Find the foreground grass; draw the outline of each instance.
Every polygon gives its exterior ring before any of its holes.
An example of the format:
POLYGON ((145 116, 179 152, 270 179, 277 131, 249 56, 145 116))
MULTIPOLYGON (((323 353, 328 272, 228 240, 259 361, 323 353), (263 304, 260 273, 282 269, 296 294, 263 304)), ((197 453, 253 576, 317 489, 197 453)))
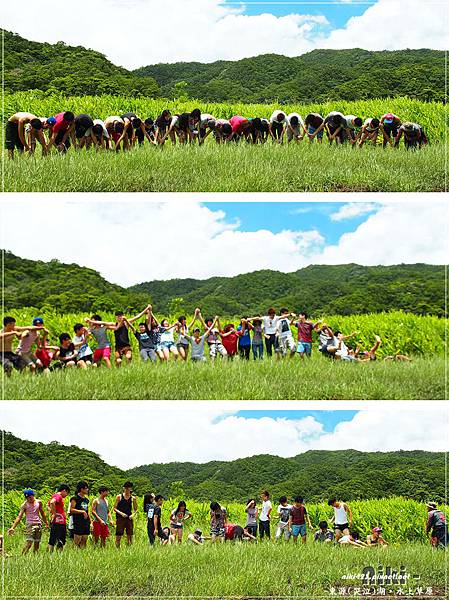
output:
POLYGON ((262 146, 253 146, 232 144, 217 146, 211 139, 202 147, 174 147, 168 144, 163 148, 154 148, 147 144, 142 148, 135 148, 127 153, 85 151, 76 153, 71 150, 66 156, 52 155, 44 158, 28 156, 20 157, 13 161, 5 160, 5 191, 12 192, 48 191, 57 192, 294 192, 355 192, 372 191, 435 192, 445 190, 444 144, 436 144, 417 152, 388 148, 384 150, 367 146, 361 149, 304 143, 279 146, 268 143, 262 146))
MULTIPOLYGON (((445 553, 421 544, 410 544, 382 549, 358 549, 317 545, 309 541, 306 546, 271 542, 252 544, 229 543, 195 547, 185 544, 178 547, 150 547, 142 535, 131 548, 123 547, 119 553, 109 540, 106 550, 90 548, 86 551, 77 551, 69 546, 60 554, 50 555, 43 551, 36 556, 20 557, 19 540, 14 540, 14 547, 6 549, 11 556, 5 561, 5 598, 85 598, 152 597, 163 598, 192 596, 204 598, 294 597, 299 598, 329 597, 331 586, 360 586, 360 581, 349 582, 341 578, 347 574, 360 574, 365 566, 389 565, 398 571, 403 564, 411 578, 405 590, 431 586, 433 592, 424 597, 444 597, 445 553), (412 575, 418 575, 420 579, 414 580, 412 575)), ((392 593, 389 597, 394 597, 397 586, 388 586, 392 593)))
POLYGON ((216 400, 266 400, 389 399, 445 399, 444 368, 444 357, 415 358, 412 363, 373 362, 361 364, 351 364, 331 361, 316 355, 312 360, 302 362, 298 357, 278 363, 273 359, 256 363, 243 361, 207 363, 202 364, 190 363, 143 364, 136 359, 133 364, 109 371, 104 368, 83 372, 75 369, 52 373, 49 377, 13 374, 12 378, 5 381, 3 390, 5 399, 44 399, 51 400, 90 399, 103 400, 107 399, 216 400))

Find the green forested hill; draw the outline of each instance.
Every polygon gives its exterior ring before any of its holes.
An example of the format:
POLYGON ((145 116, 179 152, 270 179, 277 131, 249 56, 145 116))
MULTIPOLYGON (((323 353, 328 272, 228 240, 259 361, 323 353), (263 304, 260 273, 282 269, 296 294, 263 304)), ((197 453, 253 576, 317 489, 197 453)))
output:
MULTIPOLYGON (((244 501, 267 487, 275 499, 284 493, 290 496, 300 493, 310 502, 324 500, 334 494, 346 500, 394 496, 401 495, 418 500, 444 500, 444 454, 420 451, 378 452, 360 452, 352 450, 330 451, 310 451, 291 458, 262 455, 230 461, 214 461, 203 464, 186 462, 147 465, 124 471, 108 465, 95 453, 73 446, 64 446, 55 442, 47 444, 24 441, 6 432, 5 439, 5 490, 24 488, 30 486, 39 489, 52 489, 63 481, 73 487, 80 479, 86 479, 93 488, 103 484, 110 486, 112 491, 119 491, 125 479, 131 478, 139 495, 149 491, 180 495, 200 500, 244 501)), ((136 461, 140 455, 136 449, 136 461)))
POLYGON ((4 31, 4 60, 5 78, 4 83, 6 92, 21 91, 32 89, 37 89, 52 93, 62 93, 68 95, 98 95, 105 94, 158 97, 161 89, 151 76, 138 77, 126 69, 112 64, 103 54, 81 46, 73 47, 61 42, 52 44, 29 41, 9 31, 4 31))
POLYGON ((67 265, 55 260, 49 262, 26 260, 5 252, 4 296, 6 309, 29 307, 65 312, 113 311, 118 308, 128 311, 138 311, 151 300, 158 314, 182 311, 192 313, 199 304, 204 314, 236 316, 251 313, 264 313, 271 304, 278 308, 282 305, 298 310, 304 309, 313 314, 359 314, 400 309, 418 314, 444 316, 444 267, 423 264, 367 267, 353 264, 341 265, 313 265, 291 273, 264 270, 232 277, 214 277, 206 280, 180 279, 147 282, 126 288, 107 282, 98 272, 75 264, 67 265))
POLYGON ((183 92, 200 100, 222 102, 228 101, 237 102, 322 102, 330 100, 351 100, 407 96, 421 100, 442 102, 444 98, 444 77, 445 69, 444 52, 431 50, 369 51, 355 48, 346 50, 316 50, 300 56, 291 58, 274 54, 261 55, 236 61, 218 61, 208 64, 198 62, 150 65, 133 71, 136 75, 153 77, 160 84, 163 97, 171 97, 183 92))

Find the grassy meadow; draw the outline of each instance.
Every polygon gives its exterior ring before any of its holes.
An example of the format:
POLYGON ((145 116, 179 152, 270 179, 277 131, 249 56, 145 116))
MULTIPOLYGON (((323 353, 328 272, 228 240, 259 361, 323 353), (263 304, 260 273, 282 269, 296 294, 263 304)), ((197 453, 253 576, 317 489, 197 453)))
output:
MULTIPOLYGON (((203 598, 295 597, 299 598, 328 597, 332 587, 360 586, 360 581, 349 582, 342 577, 349 574, 359 575, 365 566, 387 565, 398 571, 403 564, 411 578, 403 590, 433 587, 426 597, 442 597, 444 593, 445 553, 431 548, 424 532, 426 510, 423 504, 401 498, 350 502, 354 515, 354 527, 363 539, 374 525, 382 525, 390 547, 359 549, 321 545, 313 542, 310 531, 306 545, 280 542, 210 544, 207 540, 204 548, 186 544, 164 547, 157 544, 151 549, 148 544, 143 513, 138 515, 134 545, 129 548, 123 545, 119 553, 113 546, 113 539, 109 540, 106 549, 95 548, 90 542, 87 551, 76 551, 69 541, 63 553, 50 555, 42 548, 38 555, 21 557, 20 552, 23 541, 20 531, 6 539, 5 581, 6 597, 17 598, 65 598, 172 597, 191 596, 203 598)), ((209 535, 208 504, 188 500, 187 505, 194 516, 185 533, 199 527, 209 535)), ((330 519, 329 507, 325 504, 307 505, 314 529, 321 518, 330 519)), ((20 492, 7 492, 6 497, 6 524, 13 518, 20 502, 20 492)), ((237 503, 227 503, 230 522, 244 523, 244 506, 237 503)), ((162 524, 168 524, 169 511, 179 499, 169 499, 163 507, 162 524)), ((48 532, 43 533, 43 547, 48 539, 48 532)), ((388 586, 395 591, 398 586, 388 586)), ((41 496, 45 503, 48 496, 41 496)))
MULTIPOLYGON (((403 98, 347 102, 342 101, 305 105, 287 105, 283 107, 287 112, 294 110, 305 116, 310 110, 326 114, 332 110, 339 110, 346 114, 356 114, 363 117, 376 116, 392 111, 404 119, 422 123, 430 138, 430 145, 419 152, 408 152, 402 147, 397 149, 366 146, 361 149, 307 143, 275 145, 271 143, 255 146, 240 144, 217 145, 210 135, 203 146, 173 147, 169 141, 162 149, 146 145, 125 153, 86 151, 76 153, 71 149, 65 157, 55 153, 41 161, 40 149, 35 156, 25 156, 5 163, 5 191, 138 192, 313 192, 412 191, 430 192, 445 190, 444 139, 447 117, 443 106, 403 98)), ((184 101, 106 96, 92 97, 70 97, 46 95, 41 92, 19 92, 5 96, 5 116, 24 109, 46 117, 66 109, 78 113, 85 112, 99 118, 132 110, 144 118, 150 116, 154 118, 165 108, 178 112, 199 108, 218 117, 228 118, 234 114, 269 117, 277 106, 273 104, 218 104, 184 101)))

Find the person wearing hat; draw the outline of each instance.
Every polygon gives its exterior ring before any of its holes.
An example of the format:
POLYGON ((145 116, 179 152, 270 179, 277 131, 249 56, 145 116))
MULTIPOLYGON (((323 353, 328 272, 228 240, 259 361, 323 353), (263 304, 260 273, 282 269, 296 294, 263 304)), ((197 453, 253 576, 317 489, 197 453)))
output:
POLYGON ((189 534, 187 540, 197 545, 202 545, 206 539, 212 539, 208 536, 204 536, 202 530, 198 528, 194 532, 189 534))
POLYGON ((30 371, 34 373, 37 368, 42 368, 43 366, 42 362, 38 359, 32 350, 33 345, 36 344, 39 348, 41 344, 40 331, 44 331, 44 334, 49 334, 48 330, 44 328, 44 323, 43 318, 39 316, 33 319, 31 327, 27 328, 27 330, 23 332, 20 342, 17 349, 17 353, 21 356, 27 367, 29 367, 30 371))
POLYGON ((431 533, 431 542, 434 547, 439 548, 447 548, 449 542, 449 538, 446 514, 437 508, 437 504, 435 502, 431 502, 426 505, 428 512, 426 527, 426 534, 431 533))
POLYGON ((48 529, 48 522, 41 500, 36 499, 33 489, 26 489, 24 492, 25 501, 21 505, 18 515, 8 531, 8 535, 13 535, 16 527, 21 521, 24 515, 26 524, 25 533, 25 544, 22 550, 23 555, 27 553, 33 545, 33 551, 38 552, 41 540, 43 522, 48 529))
POLYGON ((382 536, 382 528, 380 527, 375 527, 373 528, 372 529, 372 533, 367 536, 367 545, 371 547, 372 546, 378 546, 382 545, 384 546, 388 546, 388 544, 382 536))
POLYGON ((426 135, 422 126, 416 123, 409 122, 405 122, 399 127, 397 136, 395 137, 394 147, 398 147, 401 137, 404 137, 404 144, 407 149, 419 147, 420 148, 424 145, 428 145, 428 139, 426 135))
POLYGON ((401 122, 400 118, 396 115, 392 113, 387 113, 381 116, 380 122, 380 126, 383 137, 383 148, 385 148, 388 143, 392 146, 394 145, 394 139, 397 137, 399 128, 401 126, 401 122))

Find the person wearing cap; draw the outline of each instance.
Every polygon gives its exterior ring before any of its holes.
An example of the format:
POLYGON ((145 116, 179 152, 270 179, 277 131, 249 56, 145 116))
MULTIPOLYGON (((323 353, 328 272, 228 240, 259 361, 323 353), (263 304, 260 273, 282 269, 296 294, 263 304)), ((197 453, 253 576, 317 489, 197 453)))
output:
POLYGON ((417 146, 421 149, 422 146, 428 144, 428 139, 426 135, 422 126, 416 123, 409 122, 405 122, 398 128, 398 133, 395 139, 394 143, 394 147, 398 147, 401 138, 404 137, 404 144, 407 149, 416 148, 417 146))
POLYGON ((42 368, 43 364, 37 357, 32 350, 35 343, 39 349, 41 342, 40 332, 43 331, 46 336, 49 332, 44 327, 44 322, 42 317, 37 317, 33 319, 32 324, 27 330, 23 332, 16 352, 22 357, 30 371, 34 373, 37 368, 42 368))
POLYGON ((382 536, 382 528, 380 527, 373 527, 372 530, 371 534, 368 535, 366 541, 368 546, 388 546, 388 544, 384 538, 382 536))
POLYGON ((383 148, 385 148, 388 143, 392 146, 394 145, 394 139, 397 137, 399 128, 401 126, 401 122, 400 118, 396 115, 392 113, 387 113, 381 116, 380 122, 380 126, 383 137, 383 148))
POLYGON ((212 539, 208 536, 204 536, 202 530, 197 528, 194 532, 189 534, 187 538, 188 540, 189 541, 197 545, 201 545, 204 544, 205 540, 208 539, 212 539))
POLYGON ((24 492, 25 501, 21 505, 18 515, 11 526, 8 530, 8 535, 13 535, 16 528, 21 521, 24 515, 26 524, 25 533, 25 544, 22 550, 23 555, 27 553, 33 545, 33 551, 38 552, 41 541, 43 522, 48 529, 49 524, 40 499, 36 499, 33 489, 26 489, 24 492))
POLYGON ((17 149, 21 154, 25 151, 31 152, 31 148, 26 137, 25 126, 29 124, 31 129, 34 131, 43 148, 44 154, 47 150, 47 146, 42 131, 43 127, 41 119, 31 113, 25 112, 18 112, 10 116, 6 124, 5 137, 5 147, 8 151, 9 160, 14 158, 14 151, 17 149))
POLYGON ((48 152, 54 144, 60 152, 66 152, 70 146, 70 139, 72 142, 73 146, 76 146, 75 129, 75 117, 74 112, 69 111, 59 113, 54 116, 55 121, 52 126, 51 131, 51 135, 47 147, 48 152))
POLYGON ((428 513, 426 527, 426 534, 431 533, 431 542, 434 547, 439 548, 447 548, 449 543, 449 538, 447 520, 445 513, 437 508, 437 503, 431 502, 426 505, 428 513))
POLYGON ((377 118, 367 118, 364 123, 360 132, 359 148, 362 147, 366 141, 371 141, 374 146, 376 145, 379 131, 380 127, 380 120, 377 118))

